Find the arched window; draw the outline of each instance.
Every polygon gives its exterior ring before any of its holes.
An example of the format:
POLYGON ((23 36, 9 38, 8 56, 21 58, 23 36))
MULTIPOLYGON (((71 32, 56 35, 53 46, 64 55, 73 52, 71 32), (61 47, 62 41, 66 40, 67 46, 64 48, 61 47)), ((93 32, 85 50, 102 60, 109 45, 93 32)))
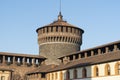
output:
POLYGON ((66 80, 70 80, 70 75, 69 70, 67 70, 66 75, 66 80))
POLYGON ((115 73, 116 75, 120 75, 120 63, 117 62, 115 65, 115 73))
POLYGON ((94 69, 94 75, 95 77, 99 76, 99 71, 97 66, 95 66, 94 69))
POLYGON ((82 71, 82 78, 86 78, 87 76, 87 72, 86 68, 83 68, 82 71))
POLYGON ((109 64, 106 64, 105 67, 105 75, 107 76, 111 74, 111 72, 109 64))
POLYGON ((75 68, 73 73, 74 79, 77 79, 77 70, 75 68))

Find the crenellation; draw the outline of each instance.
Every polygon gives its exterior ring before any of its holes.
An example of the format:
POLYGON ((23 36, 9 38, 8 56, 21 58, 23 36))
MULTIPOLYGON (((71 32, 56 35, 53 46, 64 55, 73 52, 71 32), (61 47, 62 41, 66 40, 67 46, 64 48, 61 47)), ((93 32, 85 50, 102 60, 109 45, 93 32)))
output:
POLYGON ((81 59, 81 54, 79 52, 79 59, 81 59))
POLYGON ((46 33, 49 33, 49 27, 47 27, 46 33))
POLYGON ((5 56, 3 54, 2 59, 2 64, 5 64, 6 60, 5 61, 5 56))
POLYGON ((74 54, 73 56, 73 60, 77 59, 76 58, 74 54))
POLYGON ((76 29, 76 33, 78 36, 79 32, 78 34, 78 29, 76 29))
POLYGON ((71 33, 71 29, 72 28, 68 27, 68 33, 71 33))
POLYGON ((25 65, 26 65, 26 58, 24 56, 22 59, 22 64, 25 65))
POLYGON ((63 32, 66 32, 66 28, 67 27, 63 26, 63 32))
POLYGON ((58 32, 61 32, 61 26, 58 26, 58 32))
POLYGON ((32 59, 31 63, 33 67, 36 65, 36 61, 35 58, 32 58, 32 59))
POLYGON ((25 65, 29 67, 33 65, 35 65, 40 66, 37 64, 41 64, 41 60, 38 60, 38 63, 36 63, 36 59, 34 58, 24 57, 18 56, 9 56, 3 55, 2 57, 1 55, 0 62, 2 65, 15 66, 15 65, 18 66, 23 66, 21 65, 25 66, 25 65), (34 59, 34 64, 32 61, 34 59))
POLYGON ((53 32, 56 32, 56 28, 57 27, 53 26, 53 32))
POLYGON ((68 27, 66 25, 66 33, 68 33, 68 27))
POLYGON ((91 56, 93 56, 94 55, 94 51, 92 50, 91 52, 91 56))
POLYGON ((85 53, 85 58, 89 57, 86 55, 89 53, 85 52, 84 55, 85 53))
POLYGON ((117 51, 118 49, 117 45, 114 45, 114 51, 117 51))
POLYGON ((101 54, 101 49, 98 49, 98 54, 101 54))
POLYGON ((51 26, 51 32, 53 32, 53 26, 51 26))
POLYGON ((109 47, 106 47, 105 49, 105 53, 108 53, 109 51, 109 47))
POLYGON ((49 28, 45 27, 45 33, 48 33, 47 30, 49 28))

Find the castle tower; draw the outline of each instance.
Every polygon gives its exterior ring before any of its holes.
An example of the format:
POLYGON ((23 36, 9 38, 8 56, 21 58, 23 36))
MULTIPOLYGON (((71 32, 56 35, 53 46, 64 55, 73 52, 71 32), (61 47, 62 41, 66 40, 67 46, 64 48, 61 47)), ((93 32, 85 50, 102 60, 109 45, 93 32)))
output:
POLYGON ((42 57, 43 56, 47 58, 46 64, 59 64, 58 57, 59 57, 69 54, 73 52, 79 51, 80 49, 80 47, 82 43, 82 35, 84 32, 83 30, 70 24, 63 20, 63 16, 61 15, 61 11, 58 16, 58 20, 53 22, 53 23, 50 24, 39 28, 36 30, 38 34, 38 39, 39 49, 39 53, 42 57))

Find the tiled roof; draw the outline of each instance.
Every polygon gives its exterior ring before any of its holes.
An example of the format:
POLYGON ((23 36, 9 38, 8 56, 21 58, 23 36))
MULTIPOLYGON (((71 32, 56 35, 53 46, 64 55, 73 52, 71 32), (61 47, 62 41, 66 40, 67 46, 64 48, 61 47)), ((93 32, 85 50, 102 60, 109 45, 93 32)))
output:
POLYGON ((75 26, 68 23, 66 22, 68 21, 54 21, 54 22, 44 26, 37 29, 36 32, 38 32, 38 30, 44 27, 55 26, 63 26, 70 27, 74 27, 81 30, 83 33, 84 31, 83 30, 75 26))
POLYGON ((120 49, 119 51, 111 52, 103 54, 91 56, 91 57, 84 58, 77 60, 72 61, 67 63, 68 64, 62 65, 61 65, 51 70, 51 71, 55 71, 62 70, 69 68, 78 67, 86 66, 96 64, 108 62, 120 60, 120 49))
POLYGON ((47 65, 39 67, 39 68, 32 72, 30 73, 46 72, 44 73, 49 72, 53 72, 67 69, 79 67, 88 66, 90 65, 103 63, 108 62, 120 60, 120 49, 119 51, 111 52, 103 54, 96 55, 85 58, 83 58, 76 60, 71 61, 66 64, 62 64, 53 68, 52 69, 51 65, 47 65))
POLYGON ((37 55, 24 54, 15 53, 5 52, 0 52, 0 56, 1 55, 13 56, 26 57, 33 57, 38 58, 45 59, 45 57, 37 55))
POLYGON ((27 74, 36 73, 45 73, 51 70, 57 66, 55 65, 46 65, 44 64, 42 65, 36 69, 33 70, 27 73, 27 74))
POLYGON ((60 14, 62 13, 59 13, 58 18, 58 20, 54 21, 54 22, 44 26, 37 29, 36 32, 38 32, 38 30, 44 27, 53 26, 62 26, 73 27, 79 29, 83 32, 85 31, 71 24, 67 23, 67 21, 65 21, 61 18, 64 17, 60 14))

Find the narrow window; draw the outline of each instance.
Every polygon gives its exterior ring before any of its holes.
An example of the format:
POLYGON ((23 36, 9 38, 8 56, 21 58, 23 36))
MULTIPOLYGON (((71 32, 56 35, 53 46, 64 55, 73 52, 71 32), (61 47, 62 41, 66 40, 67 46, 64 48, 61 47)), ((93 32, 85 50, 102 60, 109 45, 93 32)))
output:
POLYGON ((110 67, 108 63, 105 67, 105 74, 106 76, 112 74, 110 72, 110 70, 111 72, 110 67))
POLYGON ((77 70, 75 68, 73 73, 75 73, 73 75, 75 80, 76 78, 77 80, 77 70))
POLYGON ((99 76, 98 66, 96 69, 96 76, 99 76))
POLYGON ((110 67, 108 67, 108 75, 110 75, 110 67))
POLYGON ((49 31, 49 27, 47 27, 47 34, 49 31))
POLYGON ((85 78, 87 77, 87 72, 86 68, 83 68, 82 73, 82 77, 85 78))
POLYGON ((76 33, 76 29, 74 29, 74 33, 76 33))
POLYGON ((45 33, 45 28, 43 28, 43 33, 45 33))
POLYGON ((70 74, 68 70, 67 69, 66 76, 66 80, 70 80, 70 74))
POLYGON ((63 26, 61 26, 61 32, 63 32, 63 26))
POLYGON ((53 27, 51 27, 51 32, 53 32, 53 27))
POLYGON ((58 25, 56 28, 56 32, 58 32, 58 25))
POLYGON ((68 32, 68 27, 66 27, 66 32, 68 32))
POLYGON ((99 71, 97 66, 95 66, 94 68, 94 72, 95 76, 94 74, 95 78, 97 76, 99 76, 99 71))
POLYGON ((72 28, 71 26, 70 31, 72 34, 72 28))

